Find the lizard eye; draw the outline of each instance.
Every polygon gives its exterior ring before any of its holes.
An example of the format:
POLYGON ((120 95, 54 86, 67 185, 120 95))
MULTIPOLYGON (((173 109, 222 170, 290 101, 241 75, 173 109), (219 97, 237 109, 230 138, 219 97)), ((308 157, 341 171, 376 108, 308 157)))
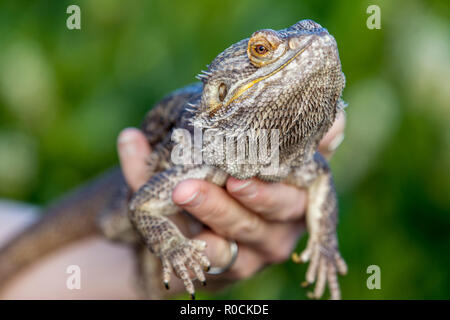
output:
POLYGON ((264 45, 258 44, 259 45, 254 45, 252 48, 253 51, 258 55, 263 55, 268 52, 268 50, 264 45))
POLYGON ((219 99, 222 103, 223 102, 227 94, 227 88, 226 84, 222 83, 219 86, 218 91, 219 95, 219 99))
POLYGON ((257 67, 261 67, 265 65, 269 64, 273 62, 278 58, 279 54, 276 53, 277 49, 283 40, 278 36, 277 31, 266 29, 255 32, 249 40, 248 44, 247 53, 249 59, 252 64, 257 67))

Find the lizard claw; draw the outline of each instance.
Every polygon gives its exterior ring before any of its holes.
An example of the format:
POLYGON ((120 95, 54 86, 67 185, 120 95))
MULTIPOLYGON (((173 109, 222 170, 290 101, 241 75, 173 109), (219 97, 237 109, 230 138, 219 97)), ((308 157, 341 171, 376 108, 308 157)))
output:
POLYGON ((297 263, 305 263, 310 261, 306 275, 306 280, 301 284, 304 288, 315 282, 316 284, 313 292, 308 292, 308 297, 314 299, 320 299, 325 291, 325 287, 328 282, 329 290, 330 288, 331 299, 336 300, 340 299, 341 297, 338 280, 337 279, 337 273, 344 275, 347 273, 347 266, 336 247, 324 247, 318 242, 313 242, 311 240, 307 247, 300 255, 294 253, 292 256, 293 261, 297 263))
POLYGON ((202 253, 206 246, 204 242, 199 240, 191 240, 187 239, 175 247, 167 250, 161 254, 161 258, 163 266, 163 280, 167 289, 169 285, 171 273, 172 269, 178 277, 182 280, 187 291, 190 295, 191 299, 195 299, 195 289, 193 284, 193 280, 190 275, 191 271, 195 276, 203 285, 207 283, 205 277, 203 270, 209 267, 210 265, 208 258, 202 253))

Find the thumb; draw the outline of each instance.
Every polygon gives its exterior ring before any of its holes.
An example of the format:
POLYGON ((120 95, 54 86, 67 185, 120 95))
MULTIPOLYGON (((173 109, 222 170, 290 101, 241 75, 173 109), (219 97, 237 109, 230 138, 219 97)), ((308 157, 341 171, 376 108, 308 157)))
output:
POLYGON ((149 177, 148 167, 146 162, 151 152, 150 147, 143 133, 139 130, 135 128, 125 128, 119 135, 117 145, 120 163, 125 179, 130 187, 135 191, 146 182, 149 177))

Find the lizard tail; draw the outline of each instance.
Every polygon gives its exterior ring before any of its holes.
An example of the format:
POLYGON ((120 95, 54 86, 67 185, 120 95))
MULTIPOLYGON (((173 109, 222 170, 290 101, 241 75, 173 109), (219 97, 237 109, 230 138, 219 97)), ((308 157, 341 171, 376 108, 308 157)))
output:
POLYGON ((113 169, 88 184, 77 189, 44 211, 40 219, 14 237, 0 249, 0 290, 6 286, 3 286, 22 270, 36 260, 49 253, 54 251, 75 240, 99 233, 100 231, 96 223, 96 215, 107 205, 111 198, 124 181, 119 169, 113 169))

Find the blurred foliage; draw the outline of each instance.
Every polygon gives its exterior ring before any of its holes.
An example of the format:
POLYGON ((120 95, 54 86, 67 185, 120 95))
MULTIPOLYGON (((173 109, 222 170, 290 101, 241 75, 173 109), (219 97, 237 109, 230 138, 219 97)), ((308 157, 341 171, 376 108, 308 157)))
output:
MULTIPOLYGON (((1 1, 0 13, 0 196, 42 205, 117 162, 115 144, 117 135, 123 127, 138 125, 146 111, 159 99, 174 89, 194 81, 194 76, 224 48, 261 28, 282 29, 304 18, 311 18, 326 27, 336 37, 347 82, 343 98, 349 103, 346 140, 332 161, 340 202, 340 246, 349 266, 349 273, 341 282, 344 297, 352 299, 433 298, 450 298, 450 121, 450 41, 449 1, 297 1, 242 0, 232 1, 150 1, 140 0, 30 1, 1 1), (76 3, 82 8, 82 30, 66 29, 66 6, 76 3), (366 9, 372 3, 381 7, 382 30, 368 30, 366 9), (366 268, 373 263, 381 267, 381 290, 368 290, 366 268)), ((251 279, 236 284, 218 294, 200 293, 201 298, 240 298, 303 299, 306 291, 298 286, 304 277, 306 267, 288 263, 270 267, 251 279)), ((297 249, 305 245, 304 238, 297 249)))

